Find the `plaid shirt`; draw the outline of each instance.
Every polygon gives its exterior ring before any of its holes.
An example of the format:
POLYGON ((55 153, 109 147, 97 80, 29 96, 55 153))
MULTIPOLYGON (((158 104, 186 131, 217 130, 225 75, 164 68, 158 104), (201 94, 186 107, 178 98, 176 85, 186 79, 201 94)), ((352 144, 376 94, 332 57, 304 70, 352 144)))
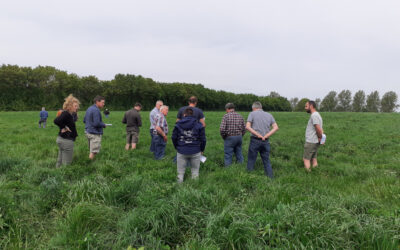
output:
POLYGON ((234 111, 225 114, 222 119, 220 127, 220 133, 223 139, 228 138, 226 137, 233 136, 244 135, 246 131, 245 128, 245 123, 243 117, 239 114, 234 111))
POLYGON ((165 117, 161 112, 157 114, 156 115, 154 119, 155 123, 155 127, 157 126, 161 128, 165 134, 168 134, 168 125, 165 117))

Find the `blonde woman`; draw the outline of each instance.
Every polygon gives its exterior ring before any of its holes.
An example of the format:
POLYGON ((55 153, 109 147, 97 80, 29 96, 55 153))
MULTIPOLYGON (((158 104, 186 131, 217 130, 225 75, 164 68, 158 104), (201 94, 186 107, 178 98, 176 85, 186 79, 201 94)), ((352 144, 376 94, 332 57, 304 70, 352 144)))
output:
POLYGON ((59 167, 62 165, 67 165, 71 163, 73 158, 73 152, 74 142, 77 136, 78 136, 73 115, 75 113, 79 110, 80 101, 71 94, 65 99, 62 113, 57 117, 55 118, 54 123, 60 128, 58 136, 56 141, 59 148, 58 158, 56 166, 59 167))

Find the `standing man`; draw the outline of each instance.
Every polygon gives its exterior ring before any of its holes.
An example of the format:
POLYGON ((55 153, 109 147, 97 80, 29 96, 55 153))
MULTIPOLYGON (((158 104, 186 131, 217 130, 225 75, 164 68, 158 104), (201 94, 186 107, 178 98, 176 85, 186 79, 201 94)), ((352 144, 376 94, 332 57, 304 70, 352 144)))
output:
POLYGON ((94 104, 87 109, 83 122, 85 123, 85 133, 88 140, 90 152, 89 159, 93 160, 98 152, 99 153, 101 146, 101 141, 103 130, 106 126, 102 121, 102 118, 100 110, 104 107, 105 103, 105 98, 101 96, 96 96, 94 99, 94 104))
POLYGON ((141 103, 136 103, 133 108, 126 112, 123 118, 122 123, 126 124, 126 130, 127 134, 126 139, 126 145, 124 149, 129 150, 130 145, 133 151, 136 147, 137 142, 138 143, 139 132, 139 128, 140 126, 141 128, 142 124, 140 113, 139 113, 142 107, 141 103))
POLYGON ((155 122, 155 128, 153 131, 153 135, 152 142, 154 145, 154 156, 156 160, 160 160, 164 158, 165 154, 165 148, 167 143, 168 125, 166 119, 169 110, 168 106, 164 105, 160 107, 160 113, 156 114, 154 122, 155 122))
POLYGON ((204 127, 206 126, 205 122, 205 118, 202 110, 196 107, 198 102, 198 100, 196 96, 191 96, 188 101, 188 106, 181 107, 178 112, 176 122, 177 122, 182 119, 183 119, 183 114, 186 109, 187 108, 189 107, 193 109, 193 117, 195 117, 203 126, 204 127))
POLYGON ((42 127, 42 123, 43 123, 43 128, 47 127, 46 126, 48 116, 48 112, 45 109, 45 107, 42 107, 42 110, 40 112, 39 129, 40 128, 42 127))
POLYGON ((159 100, 156 103, 155 107, 153 109, 150 113, 149 117, 150 119, 150 128, 151 142, 150 151, 154 153, 155 149, 154 150, 154 145, 153 141, 155 125, 155 119, 156 115, 160 113, 160 108, 163 104, 163 101, 159 100))
POLYGON ((236 159, 238 163, 243 163, 242 146, 242 137, 246 132, 244 119, 241 115, 235 112, 235 107, 233 103, 227 103, 225 106, 226 113, 223 117, 220 126, 220 134, 224 141, 224 162, 226 167, 232 164, 233 153, 236 155, 236 159))
POLYGON ((187 163, 190 162, 192 174, 192 179, 195 179, 199 177, 200 160, 201 155, 204 151, 206 144, 205 128, 203 126, 193 115, 193 109, 187 108, 184 112, 184 117, 176 123, 173 132, 172 138, 173 144, 177 152, 177 162, 178 182, 182 183, 183 181, 187 163))
POLYGON ((313 168, 318 166, 317 157, 317 153, 323 133, 323 123, 322 118, 316 109, 316 103, 313 101, 308 101, 305 105, 306 112, 311 114, 310 118, 307 125, 305 135, 305 141, 303 158, 304 166, 307 171, 311 171, 310 166, 312 160, 312 166, 313 168))
POLYGON ((275 133, 279 129, 277 124, 273 116, 267 112, 262 111, 262 104, 257 101, 253 103, 252 108, 253 111, 249 114, 247 121, 246 128, 252 135, 251 136, 248 153, 247 171, 253 171, 257 156, 259 151, 264 167, 264 172, 268 177, 273 178, 273 173, 270 161, 269 159, 270 149, 269 137, 275 133))

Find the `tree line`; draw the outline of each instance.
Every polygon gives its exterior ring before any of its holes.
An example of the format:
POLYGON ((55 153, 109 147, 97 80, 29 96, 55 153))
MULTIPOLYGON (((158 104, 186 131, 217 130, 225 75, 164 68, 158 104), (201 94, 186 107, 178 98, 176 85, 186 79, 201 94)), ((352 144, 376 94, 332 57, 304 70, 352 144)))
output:
MULTIPOLYGON (((304 103, 310 99, 304 98, 293 98, 289 100, 275 92, 271 92, 263 97, 252 94, 237 94, 225 91, 206 88, 200 84, 178 83, 167 83, 157 82, 152 79, 138 75, 126 74, 118 74, 111 80, 100 80, 95 76, 91 75, 81 77, 75 74, 60 70, 50 66, 39 66, 34 68, 3 64, 0 68, 0 110, 7 111, 39 110, 43 106, 50 110, 62 107, 63 99, 71 93, 81 101, 81 107, 85 108, 92 104, 93 97, 97 95, 105 96, 107 108, 117 110, 125 110, 132 107, 135 102, 140 102, 145 110, 152 109, 156 100, 162 100, 174 110, 186 104, 189 97, 193 95, 197 96, 199 100, 198 106, 205 110, 223 110, 226 102, 233 102, 237 110, 248 111, 254 101, 260 101, 264 109, 270 111, 304 111, 304 103)), ((355 93, 353 97, 349 90, 343 90, 338 94, 334 91, 329 92, 323 99, 315 99, 317 105, 321 111, 335 111, 344 112, 348 111, 361 112, 394 112, 397 107, 397 94, 392 91, 387 92, 380 99, 378 91, 374 91, 367 95, 361 90, 355 93)))
POLYGON ((146 78, 139 75, 123 74, 116 74, 113 80, 103 81, 92 75, 83 77, 60 70, 50 66, 39 66, 34 68, 3 64, 0 68, 0 110, 6 111, 11 110, 19 111, 26 110, 37 110, 44 106, 48 109, 59 109, 62 105, 63 99, 71 93, 81 101, 81 108, 85 108, 92 104, 92 100, 97 94, 106 97, 106 105, 108 109, 125 110, 132 107, 135 102, 140 102, 145 110, 149 110, 154 107, 156 100, 162 100, 173 110, 187 104, 188 98, 193 95, 197 96, 199 100, 198 107, 207 110, 223 110, 226 102, 234 102, 237 110, 248 110, 254 101, 259 100, 266 110, 277 111, 291 111, 291 104, 286 98, 279 96, 259 96, 252 94, 237 94, 225 91, 206 88, 200 84, 178 83, 168 83, 156 82, 150 78, 146 78))
MULTIPOLYGON (((322 101, 318 97, 315 101, 320 111, 331 112, 394 112, 398 107, 397 103, 398 99, 397 94, 393 91, 388 91, 380 98, 378 91, 373 91, 368 95, 362 90, 357 91, 353 97, 350 90, 342 90, 339 94, 335 91, 331 91, 324 97, 322 101)), ((297 98, 290 99, 292 109, 295 111, 300 111, 304 110, 304 104, 309 100, 305 98, 300 100, 297 98)))

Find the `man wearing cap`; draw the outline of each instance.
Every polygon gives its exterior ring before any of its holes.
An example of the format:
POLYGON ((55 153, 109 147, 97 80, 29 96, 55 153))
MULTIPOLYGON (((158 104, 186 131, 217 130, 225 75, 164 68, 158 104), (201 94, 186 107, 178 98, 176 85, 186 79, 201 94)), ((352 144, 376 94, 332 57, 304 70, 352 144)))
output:
POLYGON ((232 164, 233 153, 236 155, 236 161, 239 163, 243 163, 242 146, 242 138, 246 131, 245 127, 245 123, 243 117, 239 114, 235 112, 235 107, 233 103, 227 103, 225 106, 226 113, 223 117, 220 126, 220 134, 224 141, 224 163, 226 167, 232 164))
POLYGON ((247 171, 253 171, 257 156, 259 151, 264 167, 264 172, 268 177, 273 178, 273 173, 270 161, 269 159, 270 149, 269 137, 273 135, 279 128, 273 116, 267 112, 262 111, 262 104, 257 101, 253 103, 252 108, 253 111, 249 114, 246 125, 246 129, 251 133, 251 136, 248 153, 247 171))

